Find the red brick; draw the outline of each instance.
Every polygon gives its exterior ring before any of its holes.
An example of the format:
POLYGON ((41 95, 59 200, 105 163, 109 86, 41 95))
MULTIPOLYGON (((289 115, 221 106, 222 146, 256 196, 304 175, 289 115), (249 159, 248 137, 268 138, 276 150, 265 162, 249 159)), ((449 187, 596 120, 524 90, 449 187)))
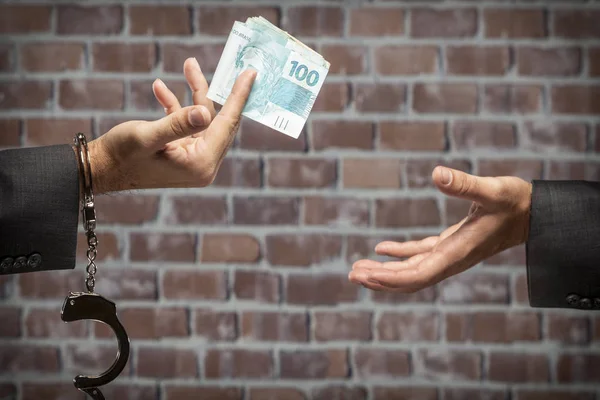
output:
POLYGON ((291 400, 306 400, 306 398, 301 390, 297 389, 274 387, 276 388, 249 388, 249 400, 278 400, 282 399, 291 400))
POLYGON ((176 378, 180 379, 189 378, 194 378, 198 376, 197 357, 194 351, 190 349, 172 348, 140 347, 137 352, 136 374, 138 377, 155 378, 176 378))
POLYGON ((261 186, 261 167, 260 160, 258 159, 225 158, 221 164, 212 186, 219 187, 235 187, 256 188, 261 186))
POLYGON ((20 296, 25 299, 52 299, 62 301, 68 292, 76 288, 82 288, 83 282, 83 276, 81 271, 69 270, 65 271, 54 271, 50 274, 35 273, 21 274, 17 275, 20 296))
POLYGON ((534 313, 524 312, 512 312, 508 313, 496 312, 479 312, 472 315, 472 335, 471 339, 475 342, 505 343, 522 342, 532 342, 540 340, 540 316, 534 313))
POLYGON ((209 341, 234 341, 237 337, 237 320, 235 312, 220 312, 207 309, 198 309, 194 311, 193 321, 195 321, 194 330, 194 334, 202 339, 209 341))
POLYGON ((553 26, 554 36, 576 39, 591 38, 600 38, 600 27, 597 22, 600 18, 600 12, 595 9, 563 9, 554 11, 553 26))
POLYGON ((402 9, 396 8, 375 8, 362 7, 350 9, 350 36, 367 36, 378 37, 403 35, 405 30, 404 23, 404 13, 402 9))
POLYGON ((596 181, 600 179, 600 163, 591 161, 585 162, 579 162, 551 161, 549 170, 547 174, 549 179, 568 180, 585 180, 596 181))
POLYGON ((355 106, 358 112, 387 112, 392 113, 401 112, 406 106, 406 86, 402 84, 364 83, 358 83, 355 89, 355 106))
POLYGON ((584 354, 563 354, 559 357, 558 361, 556 374, 558 382, 563 383, 571 382, 576 383, 593 383, 597 384, 600 380, 600 355, 596 354, 584 354))
MULTIPOLYGON (((9 383, 3 383, 1 384, 0 385, 0 394, 1 398, 16 398, 17 396, 17 387, 15 384, 9 383)), ((22 384, 23 389, 24 394, 25 392, 25 388, 27 384, 22 384)), ((41 392, 37 392, 38 394, 41 392)))
POLYGON ((85 67, 84 54, 84 43, 36 42, 32 43, 26 43, 21 46, 21 66, 23 70, 34 72, 58 72, 75 70, 79 70, 85 67))
POLYGON ((200 261, 205 262, 238 263, 254 263, 258 261, 260 257, 260 246, 257 239, 253 236, 240 234, 205 234, 202 239, 202 247, 200 261))
POLYGON ((320 274, 318 275, 292 275, 288 276, 286 288, 286 301, 290 304, 313 305, 333 305, 341 303, 348 303, 358 300, 359 287, 349 282, 346 274, 320 274))
POLYGON ((21 372, 54 373, 59 372, 59 356, 58 348, 49 346, 38 346, 26 344, 6 344, 0 345, 0 373, 5 374, 13 374, 21 372))
POLYGON ((482 375, 481 366, 482 355, 479 351, 465 350, 421 350, 416 353, 416 358, 413 362, 414 368, 414 375, 430 379, 463 380, 479 380, 482 375))
MULTIPOLYGON (((156 99, 152 87, 152 81, 130 81, 130 107, 131 107, 137 110, 150 110, 163 112, 163 107, 156 99)), ((183 106, 187 105, 188 103, 186 99, 188 91, 188 85, 183 81, 169 81, 165 83, 168 87, 175 95, 183 106)))
POLYGON ((370 220, 369 201, 354 198, 326 197, 321 197, 311 196, 304 199, 304 214, 305 218, 304 223, 308 225, 350 226, 367 226, 370 220))
POLYGON ((138 195, 117 194, 108 196, 99 196, 96 200, 96 205, 99 221, 109 224, 138 225, 155 220, 158 213, 159 197, 154 195, 138 195))
POLYGON ((359 75, 368 72, 368 47, 358 45, 336 44, 330 44, 328 45, 322 45, 320 53, 325 59, 331 63, 328 74, 334 75, 338 74, 343 75, 359 75))
POLYGON ((452 9, 432 9, 416 8, 411 11, 411 36, 418 38, 455 38, 474 37, 477 31, 477 10, 466 8, 452 9))
POLYGON ((464 114, 475 113, 477 110, 477 86, 473 84, 449 83, 419 83, 414 86, 414 90, 413 109, 419 113, 455 113, 464 114))
POLYGON ((380 257, 376 255, 374 249, 377 244, 385 240, 401 241, 405 241, 406 237, 401 235, 397 235, 393 237, 386 235, 377 236, 365 235, 347 235, 346 254, 346 260, 350 265, 360 259, 369 258, 376 258, 380 257))
POLYGON ((513 39, 534 38, 541 38, 547 36, 545 25, 544 9, 511 9, 488 9, 484 11, 485 37, 490 38, 509 38, 513 39))
POLYGON ((130 33, 134 35, 160 36, 165 35, 188 35, 192 33, 191 28, 190 8, 183 6, 162 6, 134 5, 129 8, 130 28, 130 33))
POLYGON ((264 125, 249 119, 244 119, 241 124, 241 129, 239 147, 243 149, 261 151, 287 151, 304 152, 306 148, 306 132, 302 133, 299 138, 295 139, 289 136, 281 134, 273 134, 273 131, 264 129, 264 125))
POLYGON ((330 349, 332 350, 285 350, 280 352, 280 376, 284 379, 312 379, 343 378, 349 375, 348 357, 346 350, 330 349))
POLYGON ((383 349, 364 347, 360 347, 355 350, 354 358, 354 362, 356 366, 356 374, 360 379, 385 378, 395 379, 398 377, 410 375, 410 355, 407 351, 383 349))
POLYGON ((479 175, 484 176, 517 176, 526 180, 541 179, 542 175, 542 162, 535 160, 517 160, 504 159, 500 160, 480 160, 478 167, 479 175))
POLYGON ((594 47, 588 49, 588 74, 592 77, 596 77, 600 76, 600 47, 594 47))
POLYGON ((332 341, 341 340, 364 341, 368 341, 372 339, 371 325, 372 313, 363 311, 326 312, 316 312, 312 321, 316 341, 332 341))
POLYGON ((15 81, 11 82, 0 82, 0 110, 5 109, 46 109, 50 108, 52 100, 52 85, 50 82, 38 81, 15 81))
POLYGON ((528 294, 528 290, 527 275, 522 274, 516 277, 513 289, 513 298, 515 303, 522 304, 529 304, 528 294))
POLYGON ((107 43, 95 43, 92 48, 94 62, 93 71, 110 72, 150 72, 155 66, 157 56, 155 52, 157 47, 152 43, 142 44, 107 43))
POLYGON ((541 109, 543 94, 541 86, 529 85, 487 85, 484 90, 483 96, 484 96, 483 102, 485 110, 495 113, 517 113, 522 114, 539 112, 541 109))
POLYGON ((245 340, 254 341, 293 342, 308 342, 308 322, 307 315, 303 313, 265 312, 260 312, 243 312, 241 319, 241 335, 245 340))
POLYGON ((396 199, 392 198, 390 199, 377 199, 375 205, 375 226, 385 228, 393 228, 422 226, 439 226, 441 222, 439 208, 434 198, 412 198, 396 199))
POLYGON ((300 188, 329 187, 333 186, 336 180, 336 161, 331 159, 300 159, 278 158, 271 158, 267 160, 268 182, 269 186, 274 187, 287 187, 300 188))
POLYGON ((20 308, 13 307, 7 306, 0 306, 0 320, 3 322, 0 326, 0 338, 16 338, 22 336, 21 327, 22 312, 20 308))
POLYGON ((38 338, 57 338, 84 337, 88 330, 86 322, 78 321, 67 323, 61 320, 56 310, 49 310, 40 308, 30 309, 24 318, 25 330, 22 336, 38 338))
POLYGON ((508 47, 493 47, 465 46, 455 47, 453 46, 446 49, 446 61, 449 74, 483 76, 485 75, 498 76, 506 74, 510 65, 510 56, 508 47))
POLYGON ((379 74, 386 75, 415 75, 432 74, 437 71, 438 59, 438 48, 433 46, 384 46, 376 48, 374 53, 376 70, 379 74))
POLYGON ((204 363, 204 376, 210 379, 221 378, 232 378, 267 379, 272 377, 274 372, 274 364, 271 352, 262 350, 226 349, 211 349, 206 352, 204 363))
MULTIPOLYGON (((151 308, 118 308, 119 318, 126 330, 130 338, 134 339, 147 340, 151 339, 155 340, 163 338, 174 337, 186 337, 190 335, 187 309, 180 307, 165 307, 157 308, 153 307, 151 308)), ((95 336, 104 338, 113 336, 112 331, 105 324, 96 324, 95 336)))
POLYGON ((406 312, 402 313, 396 312, 384 312, 380 317, 377 326, 377 333, 379 341, 415 341, 419 342, 424 341, 437 341, 439 336, 440 327, 439 316, 437 313, 422 312, 406 312))
POLYGON ((238 270, 235 273, 234 291, 237 299, 268 303, 277 303, 279 300, 280 285, 278 275, 267 272, 238 270))
POLYGON ((236 5, 236 7, 210 6, 201 6, 197 8, 198 22, 198 29, 200 33, 209 35, 222 36, 229 34, 235 21, 246 21, 247 18, 259 15, 268 20, 275 25, 279 26, 280 14, 279 9, 274 7, 252 7, 236 5))
POLYGON ((51 17, 52 7, 41 5, 11 5, 5 4, 0 6, 0 34, 24 34, 40 32, 49 32, 51 25, 51 17))
POLYGON ((114 80, 103 80, 97 79, 95 80, 65 80, 60 82, 60 105, 63 109, 70 110, 92 109, 103 110, 118 110, 123 109, 124 103, 124 85, 122 81, 114 80))
POLYGON ((440 151, 444 150, 446 146, 445 133, 445 126, 443 122, 391 122, 381 122, 379 126, 380 133, 379 144, 380 148, 386 150, 413 151, 440 151))
POLYGON ((182 73, 184 61, 191 56, 195 57, 200 65, 204 74, 212 74, 216 69, 219 60, 224 48, 224 44, 214 44, 192 45, 176 43, 166 43, 162 45, 162 52, 163 68, 165 72, 182 73))
POLYGON ((10 72, 14 70, 16 62, 16 55, 15 46, 12 44, 0 44, 0 72, 10 72))
POLYGON ((549 361, 547 355, 543 354, 526 353, 502 352, 493 351, 489 356, 489 361, 488 379, 492 381, 518 383, 548 382, 550 377, 549 372, 549 361))
POLYGON ((313 112, 329 112, 342 111, 347 108, 349 102, 350 90, 349 85, 345 83, 324 83, 316 99, 312 109, 313 112))
POLYGON ((242 388, 201 386, 182 386, 178 384, 175 386, 165 386, 164 392, 166 397, 165 400, 197 399, 234 400, 243 400, 243 393, 242 388))
POLYGON ((546 316, 545 320, 547 325, 546 333, 547 339, 564 344, 587 344, 590 340, 590 332, 591 328, 590 323, 590 319, 586 316, 574 316, 562 315, 557 313, 553 313, 546 316))
POLYGON ((434 168, 439 165, 443 165, 449 168, 455 169, 470 173, 472 168, 470 161, 465 159, 444 160, 442 159, 411 159, 406 161, 406 174, 408 187, 413 188, 417 188, 434 187, 431 177, 431 174, 434 168))
POLYGON ((382 189, 386 188, 393 189, 401 188, 401 165, 399 160, 393 159, 347 158, 343 160, 343 188, 382 189))
POLYGON ((460 274, 452 277, 439 284, 439 295, 441 303, 457 304, 480 303, 486 304, 491 303, 508 304, 508 278, 502 275, 478 273, 479 274, 460 274))
POLYGON ((121 33, 124 24, 123 17, 123 8, 119 5, 97 6, 92 6, 64 5, 57 8, 57 32, 60 34, 68 34, 75 35, 79 34, 90 35, 115 35, 121 33))
POLYGON ((551 92, 552 100, 552 112, 559 114, 588 114, 592 115, 600 113, 600 105, 596 99, 600 97, 600 85, 561 85, 553 87, 551 92))
MULTIPOLYGON (((102 387, 102 392, 105 398, 112 399, 140 399, 138 400, 147 399, 149 400, 156 399, 158 395, 159 389, 158 385, 148 384, 116 383, 114 382, 110 385, 102 387)), ((62 392, 66 394, 66 391, 62 392)))
POLYGON ((330 386, 315 388, 312 391, 312 400, 367 400, 368 396, 367 391, 364 387, 350 387, 339 385, 330 385, 330 386))
POLYGON ((234 197, 233 202, 233 220, 236 225, 294 225, 298 224, 298 215, 301 201, 297 198, 277 197, 245 197, 234 197))
POLYGON ((519 47, 516 52, 518 73, 524 76, 567 76, 578 75, 581 71, 582 66, 581 53, 581 49, 574 47, 551 48, 519 47))
POLYGON ((404 386, 402 387, 377 387, 373 388, 373 395, 372 400, 438 400, 437 389, 434 387, 416 387, 404 386))
POLYGON ((339 236, 323 234, 306 234, 302 235, 290 234, 278 234, 274 235, 267 235, 266 240, 266 257, 271 265, 300 266, 307 266, 316 265, 337 259, 341 256, 342 238, 339 236))
POLYGON ((471 207, 472 202, 457 198, 447 197, 445 198, 446 218, 445 223, 449 226, 457 223, 463 220, 467 216, 469 211, 471 207))
POLYGON ((569 390, 569 391, 552 389, 547 390, 541 389, 518 389, 515 400, 594 400, 595 396, 594 393, 588 392, 569 390))
POLYGON ((445 400, 479 399, 492 400, 503 400, 507 399, 505 390, 490 389, 480 388, 444 388, 443 391, 445 400))
POLYGON ((454 146, 459 150, 492 149, 496 150, 507 149, 511 149, 516 147, 516 129, 514 124, 507 122, 475 121, 457 121, 452 124, 451 134, 454 146))
POLYGON ((133 261, 158 261, 181 262, 194 262, 196 259, 196 236, 192 234, 180 233, 171 233, 173 234, 153 232, 154 233, 131 233, 130 238, 130 259, 133 261))
POLYGON ((171 299, 200 299, 223 300, 227 299, 227 284, 226 273, 223 271, 204 271, 168 270, 164 272, 163 281, 163 297, 171 299))
POLYGON ((375 291, 371 292, 372 301, 376 303, 396 304, 415 303, 433 303, 437 297, 436 287, 428 287, 414 293, 408 294, 396 292, 385 292, 381 291, 377 292, 375 291))
POLYGON ((311 145, 314 150, 345 149, 360 149, 369 150, 373 148, 374 132, 374 126, 372 122, 350 121, 331 121, 313 121, 312 126, 311 145))
POLYGON ((547 120, 541 120, 525 123, 521 146, 537 153, 546 152, 546 153, 583 152, 586 150, 587 142, 587 129, 586 125, 577 123, 571 123, 551 122, 547 120))
POLYGON ((307 7, 293 7, 288 9, 287 18, 287 22, 284 29, 294 36, 308 36, 313 37, 336 36, 342 36, 344 25, 344 16, 343 9, 338 7, 309 6, 307 7))
MULTIPOLYGON (((76 132, 83 132, 89 137, 92 131, 92 119, 56 119, 29 119, 25 120, 26 144, 36 146, 43 146, 59 144, 72 144, 74 136, 76 132)), ((103 196, 98 196, 99 203, 102 203, 103 196)), ((99 221, 105 222, 103 217, 99 216, 99 221)), ((99 214, 103 206, 97 207, 99 214)))
POLYGON ((225 196, 209 196, 179 195, 170 197, 170 211, 165 218, 166 223, 172 225, 186 225, 190 224, 209 225, 222 225, 228 222, 228 208, 225 196))
MULTIPOLYGON (((114 361, 117 353, 114 345, 99 345, 95 343, 85 343, 71 344, 66 346, 62 353, 62 357, 63 371, 70 374, 76 374, 85 371, 105 371, 114 361)), ((132 362, 128 362, 122 372, 124 376, 130 375, 132 362)))
MULTIPOLYGON (((70 382, 59 383, 47 382, 24 382, 22 385, 22 400, 36 400, 41 398, 51 400, 79 400, 83 399, 82 393, 76 390, 73 390, 73 384, 70 382)), ((104 394, 104 387, 102 391, 104 394)), ((15 392, 15 399, 16 397, 16 390, 15 392)))
MULTIPOLYGON (((157 271, 137 270, 128 268, 126 269, 108 269, 104 270, 98 275, 96 289, 101 293, 111 300, 155 300, 158 294, 157 279, 157 271)), ((71 289, 79 286, 71 285, 71 289)), ((78 277, 80 282, 80 274, 78 277)))

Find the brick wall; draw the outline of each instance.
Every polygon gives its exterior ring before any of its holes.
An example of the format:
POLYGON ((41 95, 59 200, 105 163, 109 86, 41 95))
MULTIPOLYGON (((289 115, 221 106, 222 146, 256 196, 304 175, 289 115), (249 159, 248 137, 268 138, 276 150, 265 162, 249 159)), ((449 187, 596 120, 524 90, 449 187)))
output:
MULTIPOLYGON (((514 399, 600 399, 600 318, 593 312, 533 309, 528 306, 523 247, 507 251, 464 274, 413 295, 376 293, 348 284, 346 276, 352 261, 369 255, 377 240, 417 238, 434 233, 464 216, 469 204, 440 196, 430 185, 430 172, 438 162, 481 175, 517 175, 526 179, 600 179, 600 1, 313 1, 97 2, 82 7, 62 1, 35 3, 1 1, 0 13, 0 147, 44 145, 69 142, 76 130, 100 135, 121 120, 158 118, 163 111, 153 98, 150 83, 159 76, 183 99, 191 100, 181 71, 184 58, 196 55, 208 76, 213 72, 234 19, 263 14, 321 52, 333 64, 304 134, 296 141, 246 120, 213 186, 205 189, 159 190, 98 198, 100 254, 98 291, 117 302, 120 317, 133 340, 130 361, 122 375, 105 389, 108 398, 261 400, 514 399)), ((117 349, 108 331, 95 324, 61 323, 59 311, 67 291, 84 289, 83 241, 77 270, 2 277, 0 283, 0 399, 82 399, 70 384, 74 374, 100 372, 108 366, 117 349)))

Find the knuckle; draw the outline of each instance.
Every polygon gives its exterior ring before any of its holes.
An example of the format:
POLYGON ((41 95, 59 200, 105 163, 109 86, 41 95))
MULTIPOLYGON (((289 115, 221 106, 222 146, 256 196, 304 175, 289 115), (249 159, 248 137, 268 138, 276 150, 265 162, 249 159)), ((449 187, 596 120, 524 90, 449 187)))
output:
POLYGON ((181 138, 186 136, 186 126, 182 120, 178 117, 173 116, 173 117, 169 119, 169 126, 172 131, 176 136, 181 138))

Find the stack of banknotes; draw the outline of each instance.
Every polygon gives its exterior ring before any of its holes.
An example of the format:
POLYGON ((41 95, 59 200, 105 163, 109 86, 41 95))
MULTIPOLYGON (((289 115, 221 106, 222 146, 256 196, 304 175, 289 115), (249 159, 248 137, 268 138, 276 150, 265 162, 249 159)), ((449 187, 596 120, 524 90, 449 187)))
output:
POLYGON ((265 125, 294 138, 298 138, 308 117, 328 72, 330 64, 322 56, 262 17, 247 18, 245 23, 236 21, 229 36, 213 77, 208 93, 208 98, 220 104, 224 104, 238 75, 245 70, 251 68, 258 72, 253 88, 242 114, 265 125))

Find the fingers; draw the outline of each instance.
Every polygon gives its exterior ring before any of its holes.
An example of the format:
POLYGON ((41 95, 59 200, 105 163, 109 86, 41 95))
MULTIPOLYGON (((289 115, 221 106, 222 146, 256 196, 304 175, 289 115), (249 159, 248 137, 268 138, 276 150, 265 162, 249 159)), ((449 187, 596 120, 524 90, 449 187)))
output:
POLYGON ((499 196, 500 182, 496 179, 492 178, 480 177, 464 173, 464 172, 445 167, 439 166, 434 169, 432 175, 433 181, 440 190, 444 193, 451 196, 477 202, 485 205, 494 204, 502 200, 499 196))
POLYGON ((208 83, 202 72, 199 64, 196 58, 188 58, 184 63, 184 74, 192 93, 193 103, 196 105, 202 105, 206 107, 214 118, 216 113, 213 102, 206 97, 209 87, 208 83))
POLYGON ((206 140, 210 148, 214 149, 219 161, 223 156, 233 141, 240 122, 242 112, 252 88, 256 75, 256 71, 252 70, 247 70, 238 76, 230 94, 221 110, 214 119, 206 133, 206 140))
POLYGON ((420 253, 431 251, 433 247, 437 243, 439 238, 437 236, 433 236, 417 241, 399 242, 385 241, 378 244, 375 248, 376 254, 401 258, 404 257, 410 257, 420 253))
POLYGON ((143 122, 138 126, 137 131, 140 140, 147 146, 154 150, 161 150, 167 143, 181 138, 186 137, 205 129, 210 124, 211 116, 207 108, 203 106, 190 106, 178 110, 158 120, 150 122, 143 122))
POLYGON ((173 92, 168 88, 162 80, 156 79, 152 85, 153 92, 155 97, 165 110, 165 113, 168 115, 182 108, 177 98, 173 92))

